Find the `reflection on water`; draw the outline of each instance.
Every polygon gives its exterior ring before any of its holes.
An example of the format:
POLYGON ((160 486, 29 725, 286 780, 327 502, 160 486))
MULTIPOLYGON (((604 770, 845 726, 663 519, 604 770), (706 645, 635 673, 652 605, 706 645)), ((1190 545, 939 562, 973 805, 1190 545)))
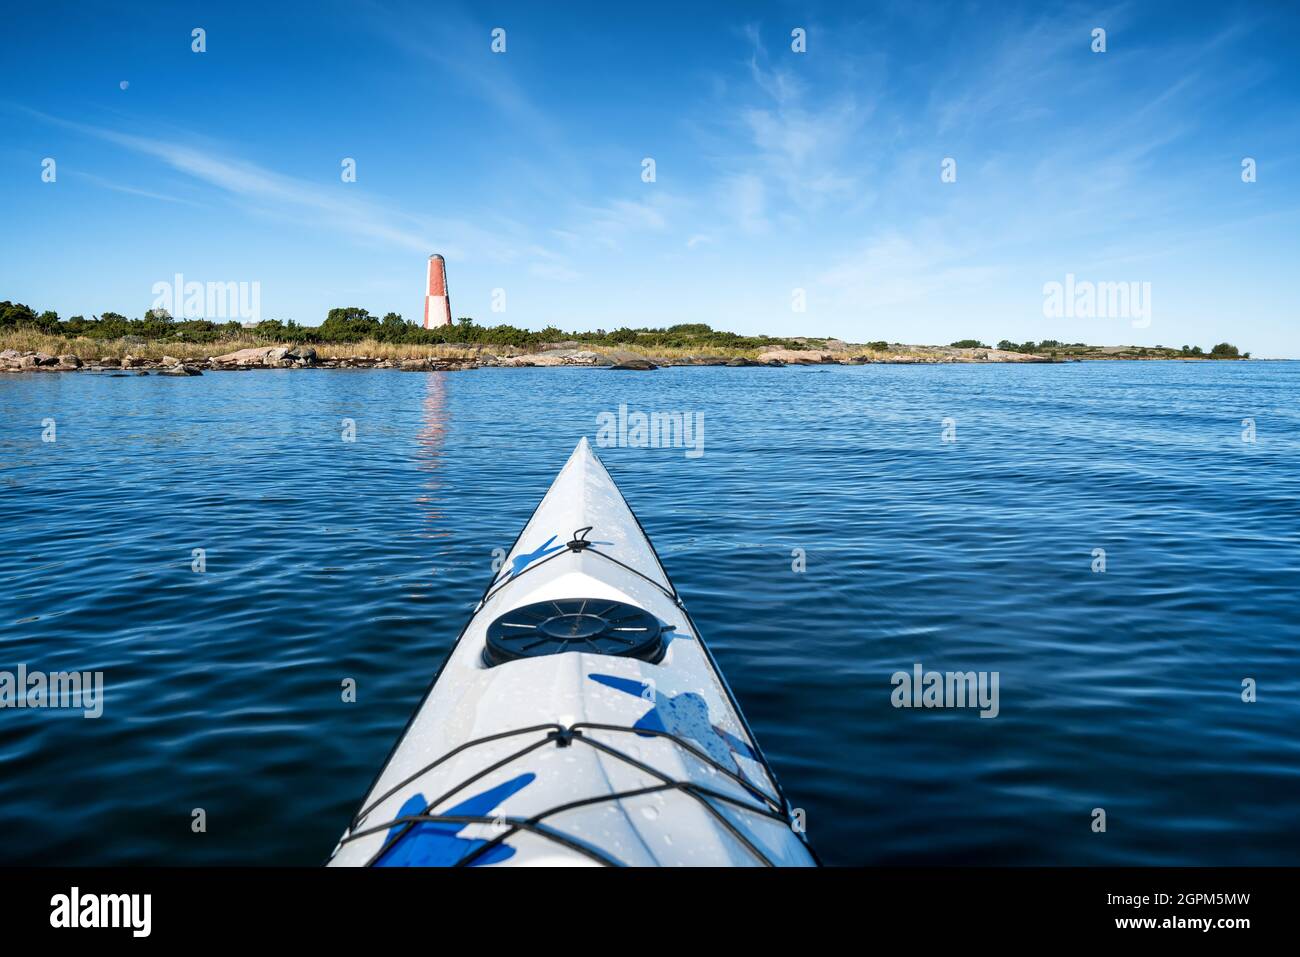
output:
POLYGON ((447 392, 450 373, 431 373, 424 375, 424 393, 421 403, 421 426, 416 434, 417 450, 417 467, 427 475, 421 485, 422 491, 415 499, 426 513, 432 537, 447 534, 441 528, 440 504, 444 487, 441 458, 449 424, 447 392))

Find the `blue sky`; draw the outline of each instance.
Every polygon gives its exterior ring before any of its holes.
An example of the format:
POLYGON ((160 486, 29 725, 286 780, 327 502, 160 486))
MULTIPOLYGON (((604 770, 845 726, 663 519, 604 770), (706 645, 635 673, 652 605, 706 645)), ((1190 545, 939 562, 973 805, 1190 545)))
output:
POLYGON ((181 272, 188 281, 260 282, 263 317, 318 324, 332 305, 355 305, 420 319, 426 255, 446 255, 454 315, 537 328, 587 329, 702 321, 734 331, 934 343, 969 337, 1207 346, 1224 338, 1260 355, 1300 357, 1300 311, 1295 285, 1300 244, 1300 12, 1286 4, 989 4, 549 4, 325 3, 285 10, 274 4, 31 4, 6 10, 0 102, 0 296, 69 316, 111 310, 137 316, 151 305, 153 284, 181 272), (1044 282, 1150 282, 1152 321, 1044 317, 1044 282), (206 29, 207 53, 191 53, 192 28, 206 29), (1241 182, 1242 158, 1256 159, 1258 182, 1241 182), (490 51, 492 28, 506 29, 506 53, 490 51), (357 183, 340 181, 343 158, 356 159, 357 183), (1093 28, 1106 28, 1107 52, 1091 52, 1093 28), (807 30, 807 53, 791 51, 793 28, 807 30), (43 158, 57 160, 57 182, 41 182, 43 158), (940 182, 941 161, 956 160, 957 182, 940 182), (642 182, 643 158, 655 159, 656 182, 642 182), (489 308, 496 288, 506 290, 504 313, 489 308), (805 290, 806 311, 793 309, 794 289, 805 290))

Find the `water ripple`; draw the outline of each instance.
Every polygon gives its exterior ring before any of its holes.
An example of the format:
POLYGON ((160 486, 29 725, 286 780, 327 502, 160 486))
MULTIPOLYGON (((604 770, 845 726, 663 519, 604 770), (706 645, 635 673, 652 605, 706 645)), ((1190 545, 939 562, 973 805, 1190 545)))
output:
POLYGON ((1296 863, 1300 849, 1291 796, 1300 776, 1300 670, 1293 598, 1299 565, 1300 367, 1287 363, 1089 363, 1030 367, 681 368, 622 378, 591 370, 488 370, 459 374, 265 372, 186 379, 81 375, 0 378, 1 669, 104 671, 104 716, 30 709, 0 711, 0 762, 10 783, 0 807, 4 863, 317 863, 328 851, 491 575, 492 549, 510 544, 579 435, 594 436, 600 411, 703 411, 706 450, 612 448, 600 451, 650 532, 823 856, 833 863, 1186 864, 1296 863), (999 672, 1000 715, 988 721, 972 710, 892 708, 890 675, 918 663, 928 670, 999 672), (40 441, 43 418, 57 419, 58 442, 40 441), (207 811, 208 833, 191 832, 193 809, 207 811), (1258 682, 1258 702, 1241 701, 1242 679, 1258 682), (1258 441, 1242 442, 1242 418, 1255 419, 1258 441), (1096 807, 1107 810, 1107 833, 1091 832, 1096 807), (957 442, 941 442, 943 419, 955 420, 957 442), (342 701, 343 680, 356 681, 357 703, 342 701), (192 571, 193 549, 204 549, 206 572, 192 571), (1105 549, 1106 573, 1092 572, 1097 548, 1105 549))

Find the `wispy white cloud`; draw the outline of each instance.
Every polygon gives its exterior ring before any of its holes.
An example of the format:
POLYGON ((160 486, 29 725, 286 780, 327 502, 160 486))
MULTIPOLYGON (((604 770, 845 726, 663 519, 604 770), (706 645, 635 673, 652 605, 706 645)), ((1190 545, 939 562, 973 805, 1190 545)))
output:
POLYGON ((542 261, 544 262, 535 262, 529 266, 529 273, 536 278, 552 281, 565 282, 572 282, 581 279, 582 275, 574 269, 560 263, 542 261))
POLYGON ((931 228, 922 237, 893 233, 868 241, 833 263, 816 277, 810 287, 814 294, 822 298, 828 309, 863 313, 884 307, 924 303, 963 289, 976 290, 1006 274, 1006 270, 996 265, 972 263, 966 258, 971 250, 957 248, 931 228))
POLYGON ((528 185, 541 194, 565 201, 566 172, 582 169, 582 152, 574 147, 553 110, 531 96, 527 84, 516 76, 511 56, 491 53, 489 41, 491 26, 450 5, 391 4, 372 8, 371 15, 357 21, 407 56, 435 67, 434 77, 441 83, 447 82, 485 105, 493 114, 492 122, 502 122, 516 142, 510 158, 528 185))
POLYGON ((653 191, 650 196, 640 199, 615 198, 598 205, 579 205, 567 214, 565 233, 579 238, 583 242, 592 243, 608 249, 618 249, 630 237, 664 233, 671 228, 674 214, 681 206, 676 196, 658 187, 645 187, 653 191))
POLYGON ((581 279, 582 275, 570 264, 568 257, 552 247, 537 245, 531 245, 526 252, 532 261, 528 268, 529 273, 536 278, 560 282, 571 282, 581 279))
POLYGON ((748 65, 751 79, 760 96, 757 101, 738 109, 737 116, 750 145, 746 157, 738 158, 747 176, 760 178, 766 190, 777 189, 800 213, 815 211, 827 203, 854 192, 858 178, 850 162, 849 149, 871 113, 850 90, 819 90, 816 97, 809 92, 808 84, 787 67, 772 62, 756 30, 750 27, 745 33, 752 47, 748 65))
POLYGON ((361 237, 371 241, 423 253, 438 249, 451 258, 464 257, 468 248, 497 260, 510 260, 518 255, 511 241, 465 221, 414 216, 363 195, 349 194, 358 188, 353 184, 325 184, 279 173, 254 162, 220 153, 215 145, 204 143, 198 135, 186 134, 176 139, 159 139, 71 121, 29 110, 33 116, 151 158, 216 190, 238 203, 249 215, 266 216, 313 227, 329 226, 345 237, 361 237))
POLYGON ((201 207, 205 205, 193 200, 115 182, 91 173, 73 169, 70 174, 78 178, 83 179, 105 189, 116 192, 166 202, 201 207))

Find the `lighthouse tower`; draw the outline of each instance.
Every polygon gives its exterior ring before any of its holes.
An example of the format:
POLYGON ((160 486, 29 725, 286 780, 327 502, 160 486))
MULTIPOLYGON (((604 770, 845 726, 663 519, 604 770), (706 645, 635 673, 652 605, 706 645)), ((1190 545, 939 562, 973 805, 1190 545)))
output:
POLYGON ((424 311, 424 328, 431 328, 441 326, 450 326, 452 322, 447 286, 445 260, 441 254, 433 254, 428 259, 427 286, 424 311))

